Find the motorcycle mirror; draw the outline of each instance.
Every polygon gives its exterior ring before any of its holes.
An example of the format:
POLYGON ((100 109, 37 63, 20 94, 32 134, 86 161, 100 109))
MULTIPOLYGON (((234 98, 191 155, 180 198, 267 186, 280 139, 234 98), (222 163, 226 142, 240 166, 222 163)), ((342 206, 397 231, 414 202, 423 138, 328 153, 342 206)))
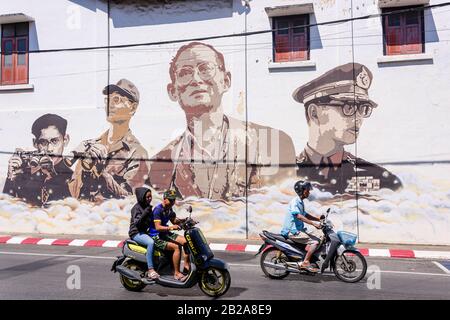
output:
POLYGON ((189 205, 186 209, 188 213, 189 211, 189 216, 190 218, 193 210, 193 209, 191 205, 189 205))
POLYGON ((330 212, 330 208, 328 208, 326 212, 327 212, 326 217, 327 218, 330 212))

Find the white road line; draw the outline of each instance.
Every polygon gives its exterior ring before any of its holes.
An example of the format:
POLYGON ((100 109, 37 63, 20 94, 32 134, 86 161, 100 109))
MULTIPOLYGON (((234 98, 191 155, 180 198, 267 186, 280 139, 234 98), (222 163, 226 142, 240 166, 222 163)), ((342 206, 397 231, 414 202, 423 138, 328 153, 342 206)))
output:
MULTIPOLYGON (((415 272, 399 271, 381 270, 380 273, 386 273, 399 274, 418 275, 437 276, 450 277, 450 275, 437 273, 425 273, 415 272)), ((256 267, 260 268, 260 266, 259 265, 247 264, 240 264, 228 263, 229 266, 242 267, 256 267)), ((323 274, 326 275, 334 275, 333 273, 329 273, 327 272, 323 274)))
POLYGON ((449 270, 441 264, 439 262, 433 261, 433 263, 447 274, 450 274, 450 270, 449 270))
POLYGON ((41 256, 60 257, 79 258, 100 259, 106 259, 110 260, 113 259, 117 259, 117 257, 108 257, 110 256, 104 257, 99 256, 79 255, 68 255, 58 254, 40 253, 20 252, 8 252, 0 251, 0 254, 11 255, 15 255, 36 256, 41 256))
MULTIPOLYGON (((9 255, 14 255, 37 256, 44 256, 59 257, 78 258, 97 259, 112 260, 118 257, 105 256, 105 257, 100 256, 78 255, 68 255, 58 254, 42 253, 20 252, 0 251, 0 254, 9 255)), ((416 272, 400 271, 382 270, 379 272, 384 273, 400 274, 411 275, 433 276, 450 277, 450 274, 426 273, 416 272)), ((229 266, 239 267, 243 267, 260 268, 259 264, 246 264, 232 263, 228 263, 229 266)), ((323 275, 334 275, 327 272, 323 275)))

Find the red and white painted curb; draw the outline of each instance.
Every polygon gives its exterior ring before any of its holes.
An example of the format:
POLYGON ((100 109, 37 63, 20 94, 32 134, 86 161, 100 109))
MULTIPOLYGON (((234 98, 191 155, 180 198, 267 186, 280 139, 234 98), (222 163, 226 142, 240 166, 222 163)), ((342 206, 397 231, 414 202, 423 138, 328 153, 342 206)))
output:
MULTIPOLYGON (((89 247, 98 247, 121 248, 123 245, 123 241, 115 240, 99 240, 77 239, 67 239, 41 238, 0 236, 0 244, 22 244, 41 245, 64 246, 89 247)), ((404 258, 416 258, 439 259, 450 259, 450 251, 425 251, 415 250, 393 249, 382 249, 358 248, 364 256, 377 257, 404 258)), ((237 244, 232 244, 210 243, 210 246, 213 251, 248 252, 253 253, 257 253, 261 245, 237 244)))

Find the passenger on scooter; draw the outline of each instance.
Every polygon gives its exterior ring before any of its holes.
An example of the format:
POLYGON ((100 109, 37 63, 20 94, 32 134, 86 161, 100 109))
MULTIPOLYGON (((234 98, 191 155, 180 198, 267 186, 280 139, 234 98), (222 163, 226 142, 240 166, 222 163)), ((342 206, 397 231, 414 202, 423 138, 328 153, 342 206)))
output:
POLYGON ((138 243, 147 247, 147 251, 146 255, 148 268, 147 277, 151 280, 157 279, 160 275, 154 270, 153 263, 153 254, 154 240, 149 236, 148 231, 150 227, 152 208, 151 204, 152 198, 152 193, 150 189, 143 187, 137 187, 135 191, 137 202, 131 210, 131 215, 129 233, 130 238, 138 243))
POLYGON ((321 240, 323 233, 319 230, 307 231, 303 223, 306 223, 312 225, 318 229, 321 228, 320 220, 324 218, 323 214, 320 218, 313 216, 305 211, 303 199, 308 198, 312 187, 311 183, 300 180, 294 185, 294 189, 298 196, 291 200, 289 204, 288 211, 286 215, 281 233, 286 238, 288 238, 293 241, 300 244, 306 244, 307 253, 303 261, 299 266, 301 269, 305 269, 311 272, 318 272, 318 269, 313 267, 310 263, 310 259, 321 240))
MULTIPOLYGON (((180 246, 184 246, 186 243, 185 237, 170 231, 179 230, 182 228, 179 224, 185 221, 185 219, 180 219, 176 217, 176 213, 172 210, 176 199, 176 192, 173 190, 167 190, 163 196, 163 202, 155 207, 153 211, 153 216, 150 233, 155 243, 156 248, 159 250, 167 250, 174 251, 172 260, 174 268, 174 279, 182 281, 186 280, 186 275, 180 272, 181 251, 180 246), (169 227, 168 225, 169 220, 173 224, 169 227)), ((188 273, 190 269, 189 255, 185 254, 184 264, 185 272, 188 273)))

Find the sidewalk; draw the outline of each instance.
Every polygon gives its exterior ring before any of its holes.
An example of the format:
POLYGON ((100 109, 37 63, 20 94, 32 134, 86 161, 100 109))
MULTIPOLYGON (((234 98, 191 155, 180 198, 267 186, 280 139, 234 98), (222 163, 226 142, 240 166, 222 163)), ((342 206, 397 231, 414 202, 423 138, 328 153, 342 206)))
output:
MULTIPOLYGON (((0 244, 42 245, 65 246, 102 247, 116 248, 122 247, 123 243, 124 237, 120 236, 100 236, 78 235, 59 235, 37 234, 0 234, 0 244)), ((414 245, 416 244, 402 244, 358 243, 357 247, 363 255, 373 257, 404 258, 450 259, 450 246, 414 245)), ((211 249, 215 251, 223 251, 257 253, 262 243, 262 240, 252 239, 247 239, 208 238, 211 249)))

